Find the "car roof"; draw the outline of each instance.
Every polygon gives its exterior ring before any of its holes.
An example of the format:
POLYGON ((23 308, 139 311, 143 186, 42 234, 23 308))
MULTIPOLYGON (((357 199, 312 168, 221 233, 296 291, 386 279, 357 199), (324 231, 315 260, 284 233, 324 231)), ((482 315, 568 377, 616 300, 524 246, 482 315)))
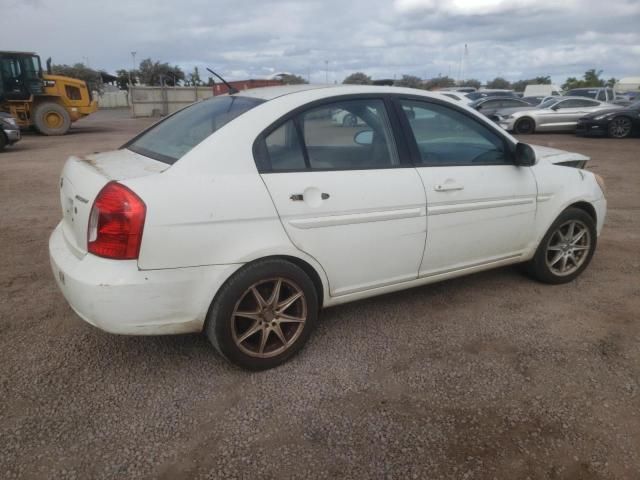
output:
POLYGON ((362 94, 394 94, 417 95, 433 98, 444 98, 443 94, 435 92, 429 92, 424 90, 391 86, 361 85, 329 85, 307 84, 300 84, 298 85, 290 85, 263 87, 241 91, 234 95, 256 98, 267 101, 287 95, 302 95, 306 92, 314 91, 316 93, 321 93, 320 97, 330 97, 339 95, 362 94))

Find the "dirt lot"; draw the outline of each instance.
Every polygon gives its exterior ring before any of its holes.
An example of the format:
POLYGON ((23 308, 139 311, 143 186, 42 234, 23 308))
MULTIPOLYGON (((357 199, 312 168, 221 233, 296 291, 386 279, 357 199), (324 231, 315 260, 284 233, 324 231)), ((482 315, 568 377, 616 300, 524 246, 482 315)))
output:
POLYGON ((70 310, 53 281, 48 262, 47 237, 60 218, 57 179, 66 156, 115 148, 150 122, 128 119, 125 112, 101 112, 77 124, 72 135, 60 138, 31 135, 0 156, 1 253, 0 282, 0 472, 1 478, 265 478, 640 479, 640 140, 578 139, 571 135, 535 135, 526 141, 585 153, 593 158, 590 168, 606 178, 610 212, 593 263, 577 282, 563 286, 540 285, 507 268, 326 310, 311 341, 300 355, 283 367, 263 373, 250 374, 231 367, 215 355, 203 336, 141 337, 110 336, 84 323, 70 310))

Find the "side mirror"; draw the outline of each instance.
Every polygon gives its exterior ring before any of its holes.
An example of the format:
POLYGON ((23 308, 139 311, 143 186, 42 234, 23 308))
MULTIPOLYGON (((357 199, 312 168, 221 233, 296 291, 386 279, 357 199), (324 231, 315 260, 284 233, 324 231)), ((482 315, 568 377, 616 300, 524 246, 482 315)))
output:
POLYGON ((354 135, 354 142, 359 145, 371 145, 373 141, 373 130, 362 130, 354 135))
POLYGON ((532 166, 536 164, 536 156, 535 152, 531 146, 524 143, 520 142, 516 145, 515 152, 515 156, 514 161, 515 165, 520 166, 532 166))

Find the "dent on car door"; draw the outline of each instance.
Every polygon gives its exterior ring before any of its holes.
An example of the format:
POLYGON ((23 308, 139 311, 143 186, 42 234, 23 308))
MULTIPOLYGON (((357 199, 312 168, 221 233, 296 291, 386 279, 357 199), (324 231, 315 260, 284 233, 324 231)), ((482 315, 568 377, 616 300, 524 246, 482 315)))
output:
POLYGON ((336 296, 409 280, 416 278, 423 252, 426 233, 426 201, 422 183, 415 169, 402 164, 402 156, 398 151, 385 103, 382 99, 353 99, 315 106, 285 120, 274 129, 266 132, 258 142, 263 142, 262 177, 270 192, 283 224, 292 242, 298 249, 315 258, 327 274, 331 295, 336 296), (345 112, 357 116, 358 121, 345 125, 331 120, 345 112))
POLYGON ((430 116, 428 121, 412 120, 405 116, 402 121, 413 136, 414 159, 425 188, 427 199, 427 242, 419 276, 429 276, 474 266, 518 258, 527 248, 532 234, 536 208, 537 189, 534 176, 529 167, 518 167, 512 164, 509 146, 503 136, 463 111, 439 104, 416 100, 404 99, 399 102, 399 112, 411 107, 416 113, 416 118, 430 116))

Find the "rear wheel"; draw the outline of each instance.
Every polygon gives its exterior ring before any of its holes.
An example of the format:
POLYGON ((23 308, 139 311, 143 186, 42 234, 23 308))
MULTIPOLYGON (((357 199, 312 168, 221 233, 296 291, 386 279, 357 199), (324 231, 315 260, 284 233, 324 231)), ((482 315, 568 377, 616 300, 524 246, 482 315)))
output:
POLYGON ((514 126, 515 133, 520 134, 529 134, 534 133, 535 129, 535 123, 532 118, 525 117, 518 120, 514 126))
POLYGON ((33 116, 34 125, 39 132, 45 135, 63 135, 68 132, 71 124, 71 120, 68 112, 64 107, 54 102, 47 102, 37 105, 35 108, 33 116))
POLYGON ((630 119, 626 117, 620 116, 622 117, 616 117, 610 121, 608 129, 609 136, 615 138, 625 138, 630 136, 632 129, 632 123, 630 119))
POLYGON ((575 208, 567 208, 556 220, 549 229, 540 244, 533 259, 526 264, 527 271, 535 278, 541 282, 553 284, 568 283, 581 274, 590 262, 596 247, 597 235, 595 220, 588 214, 582 210, 575 208))
POLYGON ((212 344, 220 353, 234 364, 250 370, 264 370, 282 364, 301 349, 308 339, 318 314, 318 299, 313 283, 303 270, 289 262, 277 259, 267 259, 249 265, 238 272, 221 288, 207 318, 205 331, 212 344))

